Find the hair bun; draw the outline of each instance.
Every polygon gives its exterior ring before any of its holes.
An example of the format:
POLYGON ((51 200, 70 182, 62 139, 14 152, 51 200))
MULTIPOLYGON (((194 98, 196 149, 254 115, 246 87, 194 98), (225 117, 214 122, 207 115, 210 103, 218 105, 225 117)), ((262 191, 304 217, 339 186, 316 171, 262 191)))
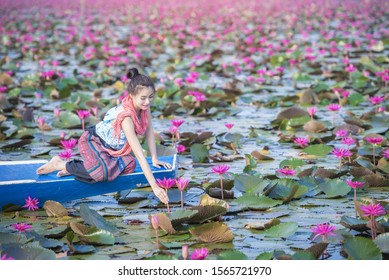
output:
POLYGON ((137 69, 138 68, 132 68, 128 70, 126 74, 126 77, 130 79, 132 79, 137 76, 139 75, 139 73, 137 69))

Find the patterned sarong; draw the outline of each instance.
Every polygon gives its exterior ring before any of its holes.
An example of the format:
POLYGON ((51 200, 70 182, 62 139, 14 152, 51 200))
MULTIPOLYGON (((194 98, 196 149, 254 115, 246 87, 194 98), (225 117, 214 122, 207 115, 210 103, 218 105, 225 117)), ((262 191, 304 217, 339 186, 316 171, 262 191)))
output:
POLYGON ((111 156, 104 148, 99 137, 94 135, 87 129, 80 138, 78 142, 78 146, 80 154, 83 159, 83 164, 86 170, 89 174, 96 182, 111 181, 118 177, 121 174, 128 174, 133 172, 136 166, 136 162, 134 158, 130 155, 115 157, 111 156))

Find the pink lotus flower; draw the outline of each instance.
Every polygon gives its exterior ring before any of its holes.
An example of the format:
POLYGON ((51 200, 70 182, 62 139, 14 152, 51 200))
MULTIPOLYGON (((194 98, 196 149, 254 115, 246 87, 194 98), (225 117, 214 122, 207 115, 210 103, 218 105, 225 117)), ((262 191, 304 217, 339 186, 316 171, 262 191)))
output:
POLYGON ((345 71, 351 73, 356 71, 356 69, 353 64, 349 64, 345 69, 345 71))
POLYGON ((184 152, 186 149, 186 147, 185 146, 180 144, 180 145, 177 146, 177 152, 180 153, 184 152))
POLYGON ((346 180, 346 182, 350 187, 354 189, 354 202, 355 214, 355 218, 357 218, 357 207, 356 203, 357 199, 356 193, 356 189, 359 188, 363 187, 365 184, 365 182, 355 181, 350 180, 346 180))
POLYGON ((58 118, 59 118, 60 114, 60 109, 57 107, 55 107, 53 111, 55 117, 58 118))
POLYGON ((346 144, 344 145, 350 146, 356 143, 356 140, 354 138, 350 137, 344 137, 341 141, 342 144, 346 144))
POLYGON ((383 140, 383 138, 379 137, 366 137, 366 139, 365 137, 366 141, 370 142, 369 143, 374 145, 381 144, 383 140))
POLYGON ((158 230, 159 226, 159 220, 157 215, 153 215, 152 217, 151 215, 151 222, 152 226, 155 231, 155 236, 156 240, 157 250, 159 249, 158 230))
POLYGON ((307 111, 311 118, 313 118, 313 117, 317 111, 316 107, 311 107, 307 108, 307 111))
POLYGON ((338 104, 331 104, 325 107, 327 108, 327 109, 331 111, 335 112, 340 110, 342 106, 338 104))
POLYGON ((7 87, 5 86, 0 86, 0 93, 6 92, 7 91, 7 87))
POLYGON ((57 155, 62 159, 63 159, 67 161, 73 157, 74 156, 76 155, 72 153, 74 152, 73 151, 68 149, 64 151, 63 151, 57 155))
POLYGON ((181 208, 183 208, 184 202, 184 198, 183 193, 184 189, 188 186, 189 182, 189 179, 183 178, 182 177, 177 179, 176 180, 176 184, 179 190, 180 190, 181 196, 181 208))
POLYGON ((203 260, 208 256, 208 252, 209 252, 207 248, 203 247, 204 248, 199 248, 194 250, 190 256, 190 259, 193 260, 203 260))
POLYGON ((11 226, 20 233, 20 232, 24 232, 31 228, 32 228, 32 226, 24 223, 22 222, 20 223, 12 224, 11 226))
POLYGON ((297 171, 293 169, 291 169, 287 167, 284 167, 280 169, 275 170, 279 173, 284 175, 285 176, 293 176, 295 175, 297 171))
POLYGON ((185 122, 184 120, 180 119, 173 119, 175 120, 171 120, 172 125, 178 128, 179 127, 185 122))
POLYGON ((229 166, 222 164, 220 165, 219 165, 212 167, 212 172, 215 173, 219 174, 220 178, 221 196, 222 199, 224 199, 224 193, 223 184, 222 175, 227 172, 230 168, 229 166))
POLYGON ((69 150, 71 150, 76 147, 77 143, 77 140, 72 138, 73 139, 65 140, 61 140, 60 142, 64 149, 69 150))
POLYGON ((87 110, 77 110, 77 113, 82 122, 82 129, 85 130, 85 118, 89 117, 92 114, 87 110))
POLYGON ((184 260, 187 260, 188 256, 188 245, 183 245, 182 248, 182 256, 184 260))
MULTIPOLYGON (((175 180, 171 178, 166 179, 165 177, 161 180, 162 179, 157 179, 157 185, 162 188, 165 189, 166 194, 168 193, 168 189, 170 189, 174 184, 175 186, 175 180)), ((170 208, 169 203, 166 203, 167 207, 168 213, 170 213, 170 208)))
POLYGON ((40 117, 37 119, 38 123, 39 129, 43 131, 44 130, 44 126, 46 122, 46 119, 42 117, 40 117))
POLYGON ((383 157, 386 157, 384 158, 389 159, 389 149, 387 149, 382 152, 383 157))
POLYGON ((195 97, 195 101, 199 103, 199 102, 204 101, 206 100, 206 96, 203 94, 199 92, 191 91, 190 92, 189 90, 188 95, 194 96, 195 97))
POLYGON ((228 130, 231 130, 234 125, 233 123, 226 123, 225 126, 228 130))
POLYGON ((301 147, 302 148, 308 146, 309 140, 309 138, 299 137, 297 137, 294 141, 294 143, 301 147))
POLYGON ((373 96, 368 99, 370 99, 370 103, 373 105, 376 105, 382 103, 384 100, 384 96, 373 96))
POLYGON ((347 136, 348 132, 348 130, 340 130, 336 131, 336 137, 341 138, 343 138, 347 136))
POLYGON ((378 203, 376 204, 364 205, 360 207, 363 212, 365 217, 369 217, 371 222, 371 232, 372 238, 374 241, 377 235, 377 225, 376 220, 375 218, 382 215, 385 215, 386 213, 385 209, 378 203))
POLYGON ((331 153, 335 155, 338 158, 351 157, 353 155, 351 151, 347 149, 339 148, 334 148, 332 152, 331 153))
POLYGON ((33 211, 39 208, 38 207, 39 202, 37 198, 31 198, 29 195, 27 199, 25 199, 25 203, 27 203, 21 208, 26 208, 30 211, 33 211))
POLYGON ((317 227, 311 228, 311 230, 312 232, 317 234, 313 237, 313 240, 317 238, 318 236, 322 236, 323 242, 326 242, 328 236, 334 236, 336 235, 332 232, 335 230, 335 226, 331 226, 328 224, 319 224, 315 226, 317 227))
POLYGON ((9 257, 5 254, 1 256, 0 260, 14 260, 14 258, 10 257, 9 257))

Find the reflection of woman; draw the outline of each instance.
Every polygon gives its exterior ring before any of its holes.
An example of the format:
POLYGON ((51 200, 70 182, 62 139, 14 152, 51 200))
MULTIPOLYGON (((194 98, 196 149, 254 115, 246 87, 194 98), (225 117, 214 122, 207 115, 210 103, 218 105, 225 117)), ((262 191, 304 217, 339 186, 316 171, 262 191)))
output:
POLYGON ((79 151, 83 161, 77 160, 66 162, 57 156, 53 157, 49 162, 37 169, 36 174, 47 174, 56 171, 58 176, 74 175, 77 180, 90 183, 105 181, 112 181, 121 174, 133 173, 136 164, 135 160, 130 154, 131 150, 134 153, 147 179, 155 194, 163 203, 167 203, 168 199, 166 193, 158 186, 144 155, 140 144, 137 135, 141 135, 146 134, 146 141, 152 156, 152 164, 156 167, 172 168, 170 164, 158 160, 153 129, 151 123, 150 105, 155 95, 155 90, 153 82, 149 77, 139 74, 137 68, 132 68, 127 73, 127 77, 130 79, 127 85, 128 96, 124 98, 122 103, 115 107, 109 110, 103 120, 94 127, 87 129, 80 138, 78 144, 79 151))

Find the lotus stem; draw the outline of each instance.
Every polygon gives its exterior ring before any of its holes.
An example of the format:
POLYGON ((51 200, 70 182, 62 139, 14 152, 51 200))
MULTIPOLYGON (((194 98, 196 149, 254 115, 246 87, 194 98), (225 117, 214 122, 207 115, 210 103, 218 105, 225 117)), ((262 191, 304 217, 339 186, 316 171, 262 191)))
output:
MULTIPOLYGON (((167 205, 167 209, 168 213, 170 213, 170 209, 169 202, 165 205, 167 205)), ((168 195, 167 189, 165 189, 166 195, 168 195)))
POLYGON ((356 198, 356 188, 354 188, 354 204, 355 214, 355 218, 357 218, 357 213, 356 198))
POLYGON ((157 249, 158 251, 159 249, 159 243, 158 234, 158 230, 155 230, 156 241, 157 249))
POLYGON ((181 191, 181 207, 183 210, 184 206, 184 200, 183 191, 181 191))
POLYGON ((375 156, 375 144, 373 144, 373 165, 375 166, 376 165, 375 156))
POLYGON ((85 128, 84 119, 82 119, 82 130, 85 131, 85 128))
POLYGON ((222 176, 220 173, 220 179, 221 193, 221 197, 224 201, 224 194, 223 187, 222 176))

